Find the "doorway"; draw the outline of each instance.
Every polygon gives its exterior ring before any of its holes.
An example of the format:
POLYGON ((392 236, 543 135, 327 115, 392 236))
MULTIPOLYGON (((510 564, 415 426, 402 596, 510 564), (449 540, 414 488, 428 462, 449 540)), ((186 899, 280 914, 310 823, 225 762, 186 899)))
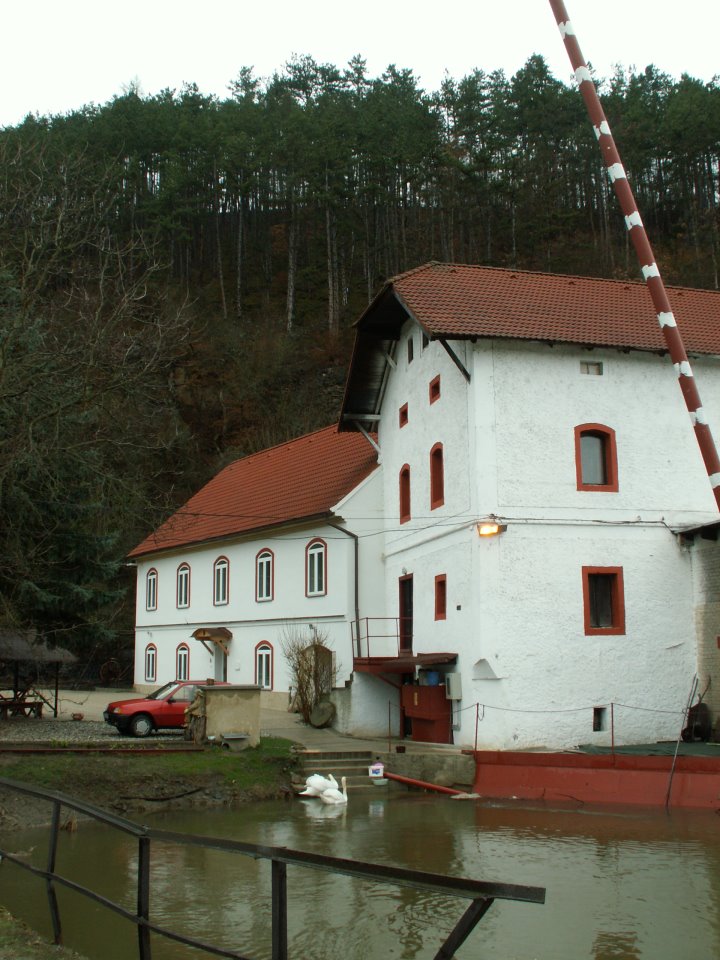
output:
POLYGON ((411 652, 413 636, 413 574, 399 577, 399 649, 403 652, 411 652))

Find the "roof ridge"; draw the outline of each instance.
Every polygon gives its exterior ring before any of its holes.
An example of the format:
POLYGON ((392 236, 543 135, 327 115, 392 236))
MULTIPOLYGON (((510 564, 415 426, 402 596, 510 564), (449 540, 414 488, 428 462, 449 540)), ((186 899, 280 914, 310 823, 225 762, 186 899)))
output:
MULTIPOLYGON (((645 282, 639 277, 635 279, 610 277, 592 276, 584 274, 571 274, 521 268, 493 266, 474 263, 465 263, 454 261, 439 261, 433 260, 388 278, 385 284, 391 284, 422 272, 436 268, 461 269, 477 271, 487 271, 500 274, 519 274, 530 277, 534 276, 550 279, 581 281, 627 286, 629 284, 640 287, 646 287, 645 282)), ((707 287, 700 287, 681 284, 665 284, 667 288, 674 290, 695 291, 702 293, 717 293, 717 291, 707 287)))

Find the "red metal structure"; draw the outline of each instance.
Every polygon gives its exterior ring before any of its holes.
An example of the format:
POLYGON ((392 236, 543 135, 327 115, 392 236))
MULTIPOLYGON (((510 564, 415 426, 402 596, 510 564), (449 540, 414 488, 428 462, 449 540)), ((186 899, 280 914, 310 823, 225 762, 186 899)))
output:
POLYGON ((698 389, 657 264, 622 163, 588 68, 583 56, 563 0, 549 0, 597 138, 606 167, 617 197, 651 297, 668 351, 675 369, 717 503, 720 508, 720 459, 702 405, 698 389))

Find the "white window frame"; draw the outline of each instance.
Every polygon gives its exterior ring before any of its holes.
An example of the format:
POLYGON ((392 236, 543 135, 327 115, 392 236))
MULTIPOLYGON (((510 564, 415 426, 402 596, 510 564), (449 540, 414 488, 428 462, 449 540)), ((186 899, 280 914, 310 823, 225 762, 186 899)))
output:
POLYGON ((267 602, 274 600, 274 556, 272 551, 268 549, 264 549, 257 554, 256 561, 256 602, 267 602))
POLYGON ((327 546, 325 542, 319 539, 310 542, 306 549, 306 593, 307 597, 327 595, 327 546))
POLYGON ((188 564, 184 563, 179 566, 177 571, 176 594, 176 604, 178 609, 188 608, 190 605, 190 568, 188 564))
POLYGON ((256 649, 256 683, 262 689, 271 690, 273 687, 273 648, 268 642, 262 642, 256 649))
POLYGON ((144 656, 145 682, 155 682, 157 675, 157 649, 155 645, 151 643, 146 646, 144 656))
POLYGON ((158 574, 156 568, 152 568, 147 572, 146 579, 146 610, 151 611, 157 610, 158 592, 158 574))
POLYGON ((183 643, 179 645, 176 651, 176 680, 189 680, 189 657, 190 653, 188 645, 183 643))
POLYGON ((229 570, 230 566, 228 558, 220 557, 215 561, 213 569, 213 602, 215 606, 227 605, 229 601, 229 570))

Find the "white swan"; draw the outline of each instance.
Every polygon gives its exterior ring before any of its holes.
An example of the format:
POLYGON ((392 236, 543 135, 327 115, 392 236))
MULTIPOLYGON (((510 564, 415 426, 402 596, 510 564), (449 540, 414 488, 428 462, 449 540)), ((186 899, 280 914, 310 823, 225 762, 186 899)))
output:
POLYGON ((341 782, 342 792, 336 788, 331 788, 326 790, 320 794, 320 800, 326 804, 346 804, 348 800, 346 786, 346 777, 341 777, 341 782))
POLYGON ((317 774, 313 774, 307 778, 305 790, 301 791, 298 795, 303 796, 319 797, 326 790, 334 789, 337 790, 338 786, 337 782, 332 774, 329 774, 327 778, 317 774))

